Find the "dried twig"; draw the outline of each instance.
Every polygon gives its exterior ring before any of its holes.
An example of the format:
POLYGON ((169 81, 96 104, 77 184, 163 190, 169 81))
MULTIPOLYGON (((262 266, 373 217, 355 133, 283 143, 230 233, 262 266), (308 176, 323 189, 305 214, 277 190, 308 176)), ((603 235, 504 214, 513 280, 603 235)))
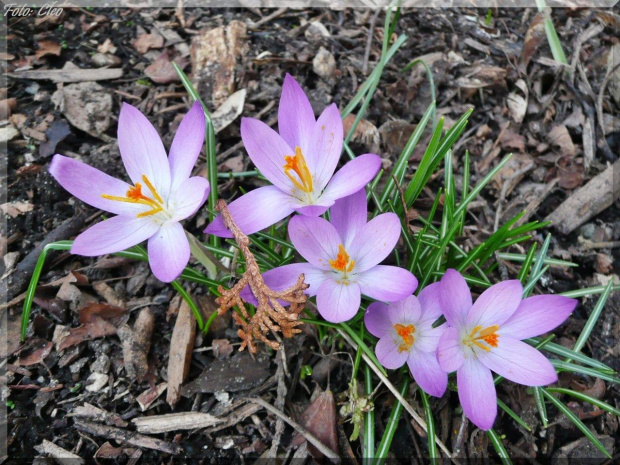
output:
POLYGON ((302 324, 298 317, 305 305, 307 298, 304 292, 309 286, 304 281, 304 274, 300 275, 294 285, 282 291, 274 291, 265 284, 258 265, 249 247, 250 240, 236 225, 223 200, 219 200, 216 209, 222 216, 224 224, 231 232, 245 258, 246 264, 246 270, 239 281, 230 289, 226 290, 220 285, 218 289, 221 295, 215 300, 219 307, 219 315, 223 314, 231 308, 237 305, 242 315, 234 312, 233 317, 239 326, 238 334, 242 341, 240 352, 247 347, 252 354, 258 352, 253 340, 259 339, 274 350, 278 350, 280 345, 277 341, 269 340, 266 335, 270 330, 276 332, 280 331, 286 339, 302 331, 296 327, 302 324), (248 285, 258 302, 255 314, 251 317, 240 294, 248 285), (290 306, 288 310, 278 301, 288 302, 290 306))

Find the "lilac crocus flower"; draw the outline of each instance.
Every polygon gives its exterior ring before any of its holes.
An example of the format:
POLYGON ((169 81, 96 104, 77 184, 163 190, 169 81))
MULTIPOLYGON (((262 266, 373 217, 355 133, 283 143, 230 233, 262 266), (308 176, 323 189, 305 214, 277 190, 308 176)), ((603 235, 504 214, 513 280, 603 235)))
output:
POLYGON ((445 330, 440 340, 437 353, 440 366, 447 372, 456 371, 459 398, 464 412, 476 426, 484 430, 491 429, 497 413, 496 394, 492 371, 511 381, 528 386, 543 386, 557 381, 557 375, 552 365, 543 354, 520 340, 546 333, 564 322, 575 308, 577 301, 563 296, 543 295, 522 299, 523 288, 518 280, 505 281, 494 285, 482 293, 473 305, 470 291, 465 280, 457 271, 449 269, 441 280, 440 302, 442 311, 450 327, 445 330))
MULTIPOLYGON (((248 154, 258 169, 273 185, 254 189, 231 203, 228 208, 236 223, 245 234, 251 234, 276 223, 295 211, 307 216, 320 216, 338 199, 353 194, 365 186, 377 173, 381 164, 380 158, 373 154, 364 154, 349 162, 334 174, 343 146, 343 123, 336 104, 329 105, 317 120, 307 97, 293 77, 287 74, 284 81, 278 113, 279 134, 257 119, 243 118, 241 124, 241 136, 248 154)), ((205 233, 226 237, 232 237, 219 216, 206 228, 205 233)))
POLYGON ((169 282, 178 277, 187 264, 190 256, 190 246, 180 221, 194 214, 205 203, 209 190, 209 182, 201 177, 190 177, 204 140, 205 122, 202 106, 197 101, 183 119, 172 143, 168 157, 157 131, 140 111, 131 105, 123 103, 118 122, 118 142, 122 159, 132 184, 112 177, 86 164, 61 155, 55 155, 48 170, 64 188, 79 199, 99 209, 118 215, 93 226, 76 237, 71 249, 71 253, 87 256, 96 256, 122 251, 148 239, 149 262, 154 275, 162 281, 169 282))
POLYGON ((423 390, 429 394, 440 398, 447 388, 447 373, 441 369, 437 360, 436 351, 440 338, 446 326, 444 324, 433 329, 432 324, 441 316, 441 309, 439 301, 440 283, 435 283, 428 286, 421 291, 418 297, 412 295, 403 300, 388 304, 377 302, 372 303, 367 309, 364 320, 366 327, 370 333, 379 338, 375 351, 379 362, 385 367, 391 369, 400 368, 406 361, 414 379, 423 390))
MULTIPOLYGON (((397 301, 411 295, 417 286, 417 279, 408 271, 398 267, 379 265, 394 248, 399 238, 401 226, 397 214, 384 213, 367 222, 366 194, 363 190, 337 201, 330 210, 331 223, 320 217, 296 216, 290 220, 288 230, 290 238, 296 249, 308 262, 287 265, 268 271, 264 274, 265 283, 275 290, 283 290, 293 285, 300 274, 304 272, 306 283, 310 285, 306 292, 310 296, 317 296, 317 309, 325 320, 336 323, 350 320, 359 310, 362 294, 374 299, 385 301, 397 301)), ((243 297, 248 297, 249 290, 243 297)))

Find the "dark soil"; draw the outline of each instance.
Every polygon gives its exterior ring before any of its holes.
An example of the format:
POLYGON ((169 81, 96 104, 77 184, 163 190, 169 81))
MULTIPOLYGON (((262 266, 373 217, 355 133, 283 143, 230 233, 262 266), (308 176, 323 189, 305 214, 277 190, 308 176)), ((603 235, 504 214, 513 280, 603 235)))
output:
MULTIPOLYGON (((537 12, 531 9, 492 9, 492 23, 484 26, 487 11, 471 9, 405 9, 394 32, 410 37, 387 66, 376 94, 365 116, 367 127, 355 136, 350 147, 357 153, 377 151, 388 166, 395 161, 412 127, 402 137, 385 123, 401 119, 400 127, 417 123, 431 101, 431 90, 424 72, 401 71, 412 59, 431 56, 438 111, 449 126, 469 108, 476 108, 454 153, 460 189, 464 152, 470 151, 473 185, 509 151, 519 155, 517 171, 530 161, 534 164, 505 195, 500 225, 525 207, 517 201, 560 177, 530 220, 542 220, 576 190, 606 168, 620 148, 617 124, 618 104, 607 89, 603 99, 603 113, 608 115, 607 148, 600 143, 587 171, 584 166, 583 114, 590 115, 607 70, 607 59, 618 39, 619 19, 613 12, 590 9, 553 9, 553 18, 569 62, 577 52, 583 69, 571 88, 549 62, 551 55, 545 38, 535 43, 526 36, 537 12), (520 78, 527 82, 531 101, 522 123, 515 123, 505 102, 520 78), (604 28, 574 51, 578 35, 597 21, 604 28), (550 138, 554 127, 561 127, 569 141, 550 138), (380 130, 379 146, 372 148, 373 127, 380 130)), ((37 455, 34 447, 47 440, 90 461, 108 439, 77 430, 69 412, 86 402, 128 421, 143 414, 136 399, 142 393, 167 380, 168 350, 178 304, 175 290, 153 278, 145 264, 122 259, 113 263, 53 252, 39 282, 50 283, 75 270, 88 278, 73 301, 57 299, 58 285, 40 289, 25 347, 18 343, 21 302, 8 307, 8 389, 3 393, 8 406, 8 463, 20 463, 37 455), (69 350, 72 358, 53 349, 40 363, 19 367, 18 353, 36 352, 61 326, 78 327, 78 308, 99 297, 90 285, 104 280, 131 311, 132 323, 139 308, 149 305, 155 316, 148 375, 142 383, 128 378, 124 370, 122 346, 116 335, 84 342, 69 350), (100 364, 109 380, 95 393, 85 389, 100 364)), ((197 32, 238 21, 252 25, 275 11, 268 9, 185 9, 183 27, 172 9, 65 9, 60 17, 37 23, 34 18, 8 17, 8 73, 16 73, 19 68, 60 69, 69 61, 80 68, 94 68, 93 55, 109 39, 124 75, 118 79, 97 82, 112 99, 111 117, 116 118, 123 100, 139 107, 158 128, 167 148, 188 105, 179 81, 159 85, 145 76, 145 70, 164 50, 160 48, 141 54, 132 43, 140 36, 160 28, 175 31, 182 41, 163 47, 190 63, 180 44, 190 45, 197 32), (47 42, 60 45, 60 53, 34 56, 47 42)), ((333 101, 344 109, 366 77, 363 71, 372 10, 292 9, 248 31, 242 56, 235 65, 235 88, 248 90, 243 115, 252 116, 276 102, 261 118, 264 122, 275 118, 284 73, 292 74, 309 95, 316 113, 333 101), (322 46, 334 56, 337 64, 329 77, 319 77, 311 63, 322 46), (306 21, 321 21, 331 36, 307 34, 306 21)), ((115 139, 116 120, 100 135, 85 132, 69 123, 70 134, 52 150, 41 151, 42 142, 53 138, 52 123, 68 121, 51 97, 64 84, 7 77, 2 97, 15 100, 9 120, 21 133, 8 143, 7 172, 7 202, 28 205, 27 211, 6 215, 7 227, 2 239, 4 249, 23 263, 34 247, 63 225, 84 213, 82 230, 102 217, 59 187, 47 170, 53 152, 78 158, 114 176, 125 177, 115 139)), ((567 236, 546 228, 532 239, 541 243, 548 231, 554 233, 550 256, 576 262, 579 268, 552 267, 537 292, 558 292, 604 284, 620 272, 618 202, 567 236), (587 243, 613 244, 589 249, 587 243)), ((593 463, 606 463, 596 449, 581 441, 582 433, 549 405, 549 428, 543 429, 532 397, 526 388, 503 382, 497 394, 533 428, 529 433, 501 411, 494 429, 503 436, 511 457, 547 462, 553 457, 590 457, 593 463)), ((337 394, 347 390, 352 366, 339 341, 318 339, 309 327, 303 335, 286 345, 290 376, 284 412, 296 420, 310 402, 310 394, 316 384, 337 394), (314 366, 314 375, 300 381, 302 365, 314 366), (326 363, 330 351, 340 363, 326 363)), ((208 463, 219 461, 252 462, 270 448, 277 429, 276 417, 261 410, 220 431, 190 430, 154 435, 182 447, 183 455, 208 463)), ((433 401, 438 436, 462 458, 472 459, 497 456, 487 437, 470 425, 459 435, 461 420, 455 392, 433 401)), ((583 352, 620 371, 618 347, 620 328, 620 295, 612 295, 583 352)), ((491 234, 504 180, 485 190, 477 205, 471 208, 467 245, 475 245, 491 234)), ((618 457, 618 418, 566 397, 564 401, 618 457)), ((229 152, 220 162, 220 172, 254 169, 242 146, 228 151, 240 141, 238 119, 217 135, 218 154, 229 152)), ((249 396, 260 396, 273 405, 278 381, 276 356, 266 351, 268 376, 228 391, 232 403, 249 396)), ((591 395, 620 408, 619 385, 563 373, 559 384, 591 395)), ((394 457, 426 457, 426 440, 403 414, 393 446, 394 457)), ((232 409, 220 395, 206 392, 182 398, 174 412, 202 411, 226 418, 232 409)), ((131 454, 143 463, 174 463, 167 454, 110 440, 119 456, 98 463, 132 463, 131 454)), ((597 298, 584 298, 571 319, 556 332, 556 342, 572 348, 597 298)), ((233 322, 223 317, 207 336, 198 338, 196 348, 212 346, 213 338, 239 342, 233 322)), ((385 388, 374 397, 377 439, 383 431, 395 398, 385 388)), ((228 199, 261 184, 254 177, 220 181, 219 196, 228 199)), ((384 13, 377 17, 366 69, 372 70, 380 55, 384 13)), ((195 351, 188 381, 192 381, 215 360, 212 351, 195 351)), ((206 208, 184 225, 199 238, 207 222, 206 208)), ((280 456, 292 456, 292 430, 287 426, 280 440, 280 456)), ((8 300, 23 294, 26 283, 8 276, 8 300)), ((165 414, 173 411, 161 396, 145 414, 165 414)), ((213 303, 202 288, 193 284, 187 288, 212 311, 213 303)), ((423 195, 414 207, 424 214, 432 197, 423 195)), ((341 419, 339 428, 347 438, 353 427, 341 419)), ((357 458, 362 449, 357 441, 349 445, 357 458)), ((195 171, 203 174, 206 164, 203 154, 195 171)), ((400 386, 400 375, 394 371, 391 381, 400 386)), ((418 161, 425 147, 423 142, 413 159, 418 161)), ((412 387, 410 401, 420 406, 412 387)), ((441 187, 441 174, 431 186, 441 187)), ((214 108, 210 95, 204 95, 207 104, 214 108)), ((519 244, 510 251, 524 253, 519 244)), ((602 136, 599 120, 595 134, 602 136)))

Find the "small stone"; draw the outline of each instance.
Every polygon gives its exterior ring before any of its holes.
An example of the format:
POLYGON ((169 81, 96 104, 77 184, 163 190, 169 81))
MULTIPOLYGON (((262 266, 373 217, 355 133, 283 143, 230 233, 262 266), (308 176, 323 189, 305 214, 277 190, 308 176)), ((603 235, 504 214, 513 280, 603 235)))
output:
POLYGON ((320 76, 325 79, 330 78, 333 74, 336 64, 333 54, 323 47, 320 47, 319 51, 313 60, 313 68, 314 72, 320 76))
POLYGON ((91 56, 91 61, 95 66, 100 67, 118 67, 121 63, 121 59, 117 56, 105 53, 97 53, 91 56))
POLYGON ((305 32, 305 37, 310 41, 314 41, 319 40, 323 37, 330 37, 331 35, 327 29, 322 23, 318 21, 313 21, 310 25, 305 32))
POLYGON ((109 379, 109 375, 98 373, 91 373, 87 380, 87 385, 85 389, 90 392, 99 392, 103 387, 107 385, 109 379))
POLYGON ((580 228, 580 234, 583 238, 588 239, 592 238, 594 234, 595 230, 595 225, 592 223, 587 223, 580 228))

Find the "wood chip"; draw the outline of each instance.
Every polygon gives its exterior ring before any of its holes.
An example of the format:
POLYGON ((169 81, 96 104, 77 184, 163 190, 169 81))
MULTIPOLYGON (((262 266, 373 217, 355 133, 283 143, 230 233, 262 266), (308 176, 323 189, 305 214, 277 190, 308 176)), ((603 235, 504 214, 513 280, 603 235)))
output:
POLYGON ((163 394, 167 387, 167 383, 164 382, 156 386, 145 391, 139 395, 136 399, 142 411, 146 411, 153 403, 156 400, 163 394))
POLYGON ((146 448, 174 455, 181 454, 182 448, 178 445, 137 433, 132 432, 117 428, 79 420, 75 420, 75 426, 77 430, 90 434, 103 437, 142 448, 146 448))
POLYGON ((592 179, 584 186, 574 193, 555 210, 545 218, 545 221, 551 221, 553 227, 564 234, 568 234, 597 214, 609 207, 616 200, 620 197, 620 189, 614 188, 614 186, 618 186, 620 181, 620 158, 612 165, 592 179))
POLYGON ((42 454, 46 454, 55 460, 55 462, 62 465, 81 465, 86 462, 81 457, 66 450, 49 441, 44 439, 40 445, 35 446, 36 451, 42 454))
POLYGON ((7 74, 10 76, 19 79, 44 80, 50 80, 55 83, 72 83, 88 81, 96 81, 116 79, 120 78, 123 74, 123 70, 119 68, 115 69, 74 69, 66 70, 62 69, 44 70, 30 70, 20 71, 7 74))
POLYGON ((171 407, 174 407, 181 397, 181 385, 184 381, 189 371, 192 354, 194 346, 196 327, 196 320, 189 306, 185 300, 182 300, 170 343, 170 349, 168 367, 168 390, 166 400, 171 407))
POLYGON ((154 316, 149 306, 141 310, 132 329, 127 325, 121 326, 118 330, 118 335, 122 342, 123 353, 126 373, 129 378, 142 382, 148 371, 148 353, 150 349, 152 336, 154 325, 154 316))
POLYGON ((66 415, 69 416, 73 416, 79 418, 92 420, 123 428, 129 424, 121 418, 120 415, 106 411, 88 403, 84 403, 84 405, 73 408, 71 412, 66 415))
POLYGON ((183 412, 161 415, 144 417, 132 419, 132 422, 140 433, 155 434, 163 433, 172 431, 197 429, 209 427, 224 421, 209 414, 200 412, 183 412))
POLYGON ((211 96, 213 106, 219 106, 234 92, 235 70, 237 63, 244 54, 244 46, 246 35, 246 24, 240 21, 234 20, 227 25, 203 31, 194 37, 191 44, 191 62, 193 73, 192 80, 199 94, 205 96, 211 96))

